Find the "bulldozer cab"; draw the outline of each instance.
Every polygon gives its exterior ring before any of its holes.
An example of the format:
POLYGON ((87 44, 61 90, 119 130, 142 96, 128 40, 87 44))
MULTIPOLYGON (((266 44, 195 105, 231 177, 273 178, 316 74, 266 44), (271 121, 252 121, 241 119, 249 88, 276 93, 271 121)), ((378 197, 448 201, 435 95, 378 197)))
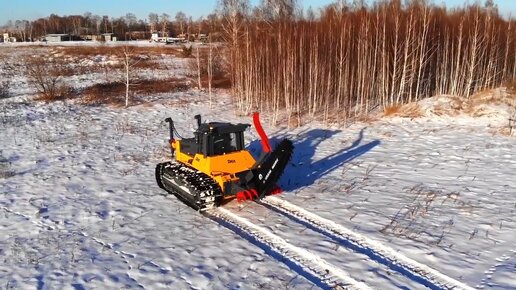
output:
POLYGON ((243 149, 244 148, 239 148, 237 140, 238 139, 237 134, 243 134, 241 133, 228 133, 224 134, 213 134, 211 138, 212 140, 213 146, 212 151, 212 155, 222 155, 226 153, 229 153, 243 149))
POLYGON ((247 124, 241 124, 219 123, 214 122, 212 123, 208 123, 200 124, 195 134, 195 137, 181 140, 181 151, 191 156, 199 153, 205 156, 217 156, 238 151, 245 149, 243 132, 251 125, 247 124))

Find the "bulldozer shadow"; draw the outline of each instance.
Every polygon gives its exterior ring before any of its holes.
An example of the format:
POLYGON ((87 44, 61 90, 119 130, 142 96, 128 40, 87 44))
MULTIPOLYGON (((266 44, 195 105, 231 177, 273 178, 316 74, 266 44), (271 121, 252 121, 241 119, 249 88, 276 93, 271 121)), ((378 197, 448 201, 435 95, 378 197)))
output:
MULTIPOLYGON (((271 139, 271 144, 273 149, 277 143, 286 137, 294 141, 294 152, 291 160, 287 166, 279 182, 279 186, 285 191, 293 191, 313 184, 319 179, 329 174, 344 164, 349 162, 366 153, 381 143, 378 139, 363 144, 364 127, 359 133, 357 139, 351 144, 343 148, 332 154, 322 158, 316 157, 317 149, 320 144, 342 131, 338 130, 311 129, 300 133, 295 136, 279 136, 271 139)), ((260 154, 261 150, 260 140, 251 143, 248 149, 253 155, 260 154)))

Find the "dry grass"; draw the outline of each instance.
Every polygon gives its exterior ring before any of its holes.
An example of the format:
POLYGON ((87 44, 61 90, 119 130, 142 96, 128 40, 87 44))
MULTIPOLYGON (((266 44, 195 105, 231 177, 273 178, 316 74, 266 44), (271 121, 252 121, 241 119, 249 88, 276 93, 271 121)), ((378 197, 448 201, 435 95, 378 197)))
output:
MULTIPOLYGON (((84 46, 62 47, 56 47, 55 49, 57 53, 61 53, 67 56, 78 57, 89 57, 101 55, 115 55, 121 50, 121 46, 108 46, 98 45, 96 46, 84 46)), ((136 54, 145 55, 170 55, 178 57, 181 56, 181 52, 177 47, 169 46, 152 46, 148 47, 134 46, 129 46, 129 49, 136 54)))
POLYGON ((423 116, 424 115, 421 108, 419 104, 415 103, 405 104, 401 109, 400 114, 401 117, 412 118, 418 118, 423 116))
POLYGON ((84 58, 87 57, 91 57, 101 55, 110 55, 114 54, 114 48, 106 46, 98 45, 100 46, 84 46, 56 47, 52 50, 54 54, 67 56, 84 58))
MULTIPOLYGON (((112 82, 108 83, 104 83, 96 84, 85 89, 82 93, 84 97, 83 100, 86 104, 94 105, 107 104, 117 106, 123 105, 125 101, 125 96, 126 84, 119 82, 112 82)), ((157 80, 146 80, 131 86, 132 104, 140 104, 144 102, 136 98, 148 95, 164 93, 171 93, 181 91, 185 91, 189 89, 189 87, 185 80, 173 78, 157 80)))
POLYGON ((118 105, 124 102, 124 98, 125 90, 126 89, 125 84, 118 82, 113 82, 107 83, 96 84, 85 89, 84 88, 83 94, 84 96, 83 101, 87 104, 93 105, 108 104, 118 105))
POLYGON ((9 87, 10 89, 10 84, 9 80, 3 80, 1 81, 0 82, 0 99, 7 98, 11 97, 10 96, 10 94, 9 87))
POLYGON ((434 189, 427 187, 422 184, 418 184, 410 188, 405 189, 408 199, 401 202, 399 211, 391 217, 391 221, 382 228, 380 232, 393 236, 402 237, 418 241, 430 242, 441 247, 449 247, 453 241, 447 240, 447 234, 451 231, 454 226, 453 220, 456 212, 463 211, 472 211, 470 207, 462 198, 460 192, 448 192, 438 189, 434 189), (443 212, 441 208, 453 208, 452 213, 447 213, 443 212), (441 217, 439 222, 431 222, 432 218, 438 215, 441 217), (427 233, 436 233, 436 235, 430 235, 427 233))
POLYGON ((52 94, 48 94, 42 93, 38 94, 34 99, 38 101, 48 102, 61 101, 74 98, 76 94, 76 92, 70 87, 64 84, 59 84, 61 85, 57 86, 52 94))
POLYGON ((135 91, 140 94, 150 94, 167 93, 172 92, 185 91, 190 88, 185 80, 173 78, 158 80, 147 80, 142 82, 135 86, 135 91))
POLYGON ((482 91, 471 96, 470 101, 470 106, 477 106, 483 104, 504 104, 516 108, 516 92, 513 92, 512 89, 507 88, 505 91, 501 89, 495 89, 482 91))
POLYGON ((508 126, 506 127, 498 128, 494 128, 490 129, 490 133, 494 135, 500 135, 508 137, 516 136, 516 128, 513 126, 508 126))
POLYGON ((376 115, 372 114, 368 114, 364 113, 365 114, 361 114, 354 118, 355 121, 361 122, 369 124, 371 124, 378 121, 379 119, 380 118, 376 115))
POLYGON ((383 112, 383 116, 393 116, 409 118, 414 118, 423 117, 425 114, 423 106, 429 106, 430 113, 437 116, 458 116, 462 114, 468 115, 474 117, 481 117, 504 114, 506 110, 512 110, 516 113, 516 95, 510 94, 503 88, 484 90, 476 93, 469 98, 462 97, 451 95, 446 95, 436 96, 431 99, 432 103, 411 103, 403 105, 394 105, 386 107, 383 112))
POLYGON ((512 110, 516 111, 516 95, 508 93, 508 88, 507 90, 497 89, 487 90, 474 94, 469 100, 465 101, 465 105, 464 112, 474 117, 478 117, 487 116, 494 113, 498 113, 492 108, 501 107, 505 107, 512 110))
POLYGON ((387 106, 384 110, 384 116, 393 116, 399 113, 400 109, 401 109, 401 105, 397 104, 395 105, 387 106))
POLYGON ((384 109, 384 116, 388 117, 389 116, 394 116, 406 118, 416 118, 421 117, 424 115, 421 108, 419 104, 415 103, 408 103, 410 104, 402 105, 395 105, 389 106, 384 109))

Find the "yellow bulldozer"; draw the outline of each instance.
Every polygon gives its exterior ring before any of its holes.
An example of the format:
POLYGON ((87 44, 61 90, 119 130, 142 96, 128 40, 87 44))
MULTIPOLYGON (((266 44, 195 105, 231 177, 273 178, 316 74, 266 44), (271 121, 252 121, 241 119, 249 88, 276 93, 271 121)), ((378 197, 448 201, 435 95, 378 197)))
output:
POLYGON ((158 186, 175 196, 189 206, 200 211, 219 206, 226 200, 235 198, 239 200, 253 200, 262 198, 268 195, 280 192, 277 183, 292 155, 294 147, 290 140, 284 139, 272 150, 267 136, 261 126, 258 113, 253 113, 253 121, 256 129, 261 139, 262 149, 261 157, 255 159, 245 147, 244 140, 244 132, 251 126, 247 124, 236 124, 217 122, 203 123, 200 115, 196 115, 197 127, 193 138, 183 138, 177 141, 175 136, 180 137, 171 118, 164 119, 169 125, 170 136, 169 141, 171 150, 175 160, 158 164, 155 171, 158 186))

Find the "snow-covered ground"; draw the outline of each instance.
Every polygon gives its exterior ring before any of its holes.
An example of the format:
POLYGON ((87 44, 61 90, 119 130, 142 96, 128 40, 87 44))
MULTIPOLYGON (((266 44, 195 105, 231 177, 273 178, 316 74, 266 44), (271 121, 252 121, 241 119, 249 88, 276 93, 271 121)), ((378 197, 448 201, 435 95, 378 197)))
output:
MULTIPOLYGON (((200 113, 204 119, 251 123, 250 117, 234 115, 229 95, 219 91, 211 110, 207 104, 208 94, 196 90, 148 97, 148 103, 123 109, 106 106, 85 106, 72 101, 48 103, 32 101, 30 88, 12 88, 14 97, 0 100, 0 287, 7 289, 112 289, 125 288, 160 289, 300 289, 339 287, 385 289, 442 289, 455 285, 462 288, 516 289, 516 138, 507 134, 505 115, 514 113, 506 106, 499 114, 479 116, 432 114, 431 107, 443 101, 443 97, 424 101, 420 105, 426 116, 414 119, 389 117, 370 123, 356 123, 344 128, 328 128, 312 123, 296 129, 265 127, 274 143, 286 136, 295 142, 294 155, 281 181, 284 194, 263 200, 261 204, 232 202, 208 216, 195 212, 157 187, 154 175, 154 165, 168 159, 166 117, 172 116, 181 135, 190 135, 195 127, 194 115, 200 113)), ((250 149, 256 155, 260 147, 257 134, 251 128, 245 137, 250 149)))

